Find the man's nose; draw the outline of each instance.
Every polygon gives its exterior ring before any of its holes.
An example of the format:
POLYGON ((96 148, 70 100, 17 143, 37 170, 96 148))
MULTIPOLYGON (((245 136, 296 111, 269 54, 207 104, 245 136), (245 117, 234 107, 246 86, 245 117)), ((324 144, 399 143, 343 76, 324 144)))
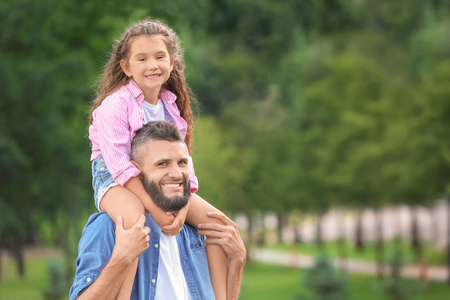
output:
POLYGON ((171 178, 175 178, 178 179, 182 177, 183 176, 181 170, 177 164, 173 164, 175 165, 172 165, 169 171, 169 174, 168 174, 171 178))

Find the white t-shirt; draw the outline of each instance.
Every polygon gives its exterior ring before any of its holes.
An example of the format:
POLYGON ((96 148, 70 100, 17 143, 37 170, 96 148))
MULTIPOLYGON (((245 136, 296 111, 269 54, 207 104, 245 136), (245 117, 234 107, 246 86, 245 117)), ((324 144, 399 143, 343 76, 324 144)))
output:
POLYGON ((181 265, 179 251, 176 236, 161 234, 159 246, 160 247, 160 251, 158 271, 155 300, 192 300, 181 265))
POLYGON ((161 99, 159 99, 156 105, 151 104, 145 101, 141 102, 143 103, 144 117, 143 123, 146 124, 151 121, 160 121, 165 120, 164 108, 163 103, 161 99))

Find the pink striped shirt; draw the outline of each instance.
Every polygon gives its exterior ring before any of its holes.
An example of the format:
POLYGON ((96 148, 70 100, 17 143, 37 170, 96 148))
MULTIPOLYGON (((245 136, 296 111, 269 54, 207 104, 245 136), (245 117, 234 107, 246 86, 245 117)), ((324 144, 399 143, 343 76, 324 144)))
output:
MULTIPOLYGON (((140 171, 134 165, 130 160, 131 143, 137 131, 143 127, 143 123, 144 113, 142 105, 144 98, 143 92, 133 80, 129 80, 129 82, 118 90, 106 98, 93 112, 93 123, 89 127, 89 137, 92 143, 92 148, 91 161, 102 155, 109 171, 112 175, 116 183, 123 185, 130 179, 139 175, 140 171)), ((180 115, 179 109, 176 104, 176 95, 167 90, 161 90, 160 97, 167 110, 173 118, 175 126, 179 129, 185 138, 187 128, 187 123, 180 115)), ((197 191, 198 187, 198 181, 195 175, 191 156, 189 156, 189 166, 191 185, 191 192, 197 191)))

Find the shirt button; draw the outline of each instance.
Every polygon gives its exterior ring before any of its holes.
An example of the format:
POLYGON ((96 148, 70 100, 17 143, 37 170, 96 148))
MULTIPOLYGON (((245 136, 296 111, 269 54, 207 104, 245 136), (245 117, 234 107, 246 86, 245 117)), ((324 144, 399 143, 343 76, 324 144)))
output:
POLYGON ((151 282, 154 284, 156 282, 155 278, 154 280, 153 278, 151 282))
POLYGON ((105 170, 105 167, 101 167, 100 169, 101 171, 105 170))
POLYGON ((91 278, 89 276, 86 280, 87 282, 91 282, 91 278))
POLYGON ((157 248, 160 246, 157 244, 155 244, 154 247, 157 248))

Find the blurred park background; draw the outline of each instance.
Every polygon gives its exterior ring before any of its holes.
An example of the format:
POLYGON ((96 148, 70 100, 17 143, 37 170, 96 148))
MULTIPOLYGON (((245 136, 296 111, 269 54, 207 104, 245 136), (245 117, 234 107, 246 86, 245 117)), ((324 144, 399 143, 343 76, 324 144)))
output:
POLYGON ((249 261, 245 270, 241 299, 446 299, 450 295, 449 264, 450 122, 450 0, 225 0, 120 1, 76 0, 2 0, 0 6, 0 299, 65 299, 74 273, 78 239, 89 215, 95 212, 91 182, 89 141, 87 137, 88 109, 94 96, 94 85, 114 41, 130 23, 148 16, 159 18, 175 29, 185 50, 187 80, 199 100, 193 157, 200 184, 199 194, 234 219, 238 224, 249 251, 249 261), (354 263, 367 263, 362 269, 352 267, 354 263))

